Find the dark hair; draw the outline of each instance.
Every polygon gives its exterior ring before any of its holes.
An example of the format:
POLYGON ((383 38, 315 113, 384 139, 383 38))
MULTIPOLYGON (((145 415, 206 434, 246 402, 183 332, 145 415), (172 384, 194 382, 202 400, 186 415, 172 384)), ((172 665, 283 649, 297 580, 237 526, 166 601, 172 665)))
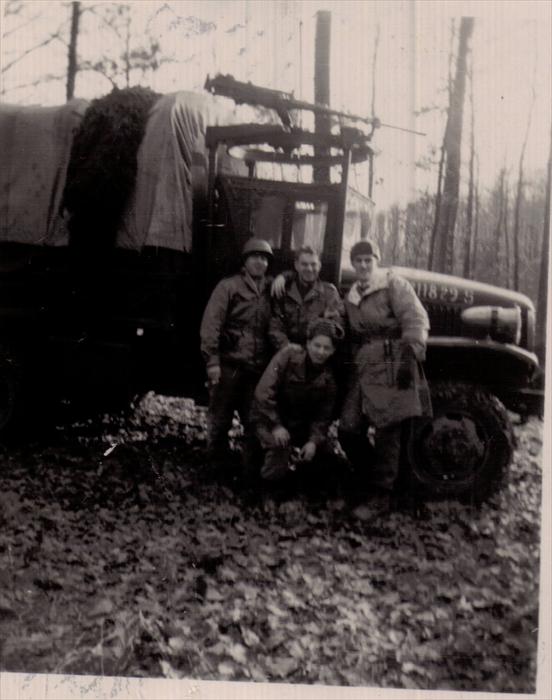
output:
POLYGON ((320 257, 318 253, 310 246, 303 246, 301 247, 295 251, 294 256, 294 261, 298 261, 301 255, 304 254, 313 255, 320 259, 320 257))

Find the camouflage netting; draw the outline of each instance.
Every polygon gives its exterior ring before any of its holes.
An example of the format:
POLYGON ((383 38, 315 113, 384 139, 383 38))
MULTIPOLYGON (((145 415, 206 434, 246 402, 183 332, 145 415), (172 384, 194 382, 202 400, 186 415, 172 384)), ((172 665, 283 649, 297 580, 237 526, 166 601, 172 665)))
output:
POLYGON ((113 247, 127 205, 135 185, 137 169, 137 152, 144 135, 149 112, 160 96, 147 88, 136 87, 122 90, 115 89, 108 95, 93 101, 88 108, 74 138, 68 171, 63 203, 70 215, 69 226, 71 244, 79 248, 99 250, 113 247))

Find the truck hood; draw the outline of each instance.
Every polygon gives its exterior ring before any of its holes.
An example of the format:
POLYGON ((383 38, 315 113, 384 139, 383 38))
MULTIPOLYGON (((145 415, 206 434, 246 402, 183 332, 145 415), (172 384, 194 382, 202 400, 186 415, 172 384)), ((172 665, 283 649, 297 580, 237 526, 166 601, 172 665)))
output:
MULTIPOLYGON (((422 301, 439 301, 456 304, 463 306, 474 306, 485 305, 509 307, 518 306, 523 309, 534 311, 534 305, 530 298, 521 293, 485 283, 466 279, 456 276, 398 266, 391 266, 393 270, 411 282, 422 301)), ((354 272, 350 269, 344 269, 342 275, 342 286, 348 289, 354 280, 354 272)))

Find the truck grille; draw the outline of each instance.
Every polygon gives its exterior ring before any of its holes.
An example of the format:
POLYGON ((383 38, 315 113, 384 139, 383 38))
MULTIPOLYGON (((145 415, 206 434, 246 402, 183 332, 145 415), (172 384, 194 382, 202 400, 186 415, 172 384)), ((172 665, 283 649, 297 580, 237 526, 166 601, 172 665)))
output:
POLYGON ((461 316, 462 307, 457 307, 440 304, 426 303, 426 309, 428 313, 430 321, 430 331, 431 335, 448 336, 462 336, 462 325, 461 316))

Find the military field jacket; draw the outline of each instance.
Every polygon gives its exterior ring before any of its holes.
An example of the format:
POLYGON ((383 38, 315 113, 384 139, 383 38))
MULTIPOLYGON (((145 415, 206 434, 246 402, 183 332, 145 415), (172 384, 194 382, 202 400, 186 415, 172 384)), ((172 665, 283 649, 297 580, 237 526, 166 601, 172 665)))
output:
POLYGON ((332 419, 332 415, 336 397, 336 383, 332 372, 327 364, 320 372, 309 377, 307 371, 307 352, 303 349, 284 347, 273 357, 257 385, 252 412, 252 419, 256 424, 258 434, 262 442, 264 432, 270 432, 279 425, 285 427, 292 436, 300 435, 318 445, 325 441, 332 419))
POLYGON ((244 270, 242 273, 222 280, 215 288, 205 309, 200 330, 202 354, 208 367, 219 365, 223 362, 236 364, 259 372, 263 370, 270 356, 267 333, 271 310, 270 295, 270 279, 264 279, 260 290, 249 275, 244 270))
POLYGON ((343 326, 344 320, 344 306, 337 289, 333 284, 319 280, 318 279, 303 298, 298 289, 295 274, 286 284, 286 290, 283 298, 273 301, 273 311, 270 322, 269 331, 270 342, 275 349, 279 349, 290 343, 305 344, 307 337, 307 327, 310 322, 318 318, 328 318, 343 326))

